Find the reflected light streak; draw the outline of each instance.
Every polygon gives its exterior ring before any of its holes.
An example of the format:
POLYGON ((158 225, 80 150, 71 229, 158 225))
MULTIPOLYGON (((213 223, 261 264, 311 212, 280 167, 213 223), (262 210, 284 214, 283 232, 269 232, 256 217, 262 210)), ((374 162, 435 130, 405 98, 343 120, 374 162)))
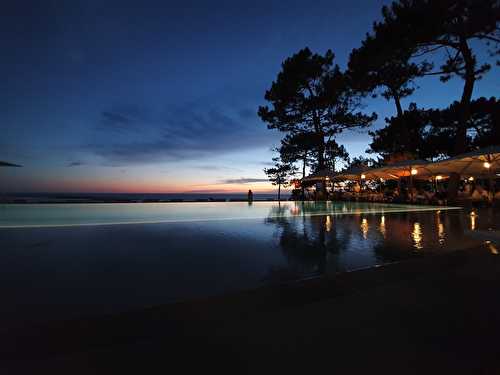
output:
POLYGON ((420 223, 416 222, 415 222, 413 226, 412 236, 414 243, 414 247, 417 249, 422 249, 423 247, 422 243, 423 239, 423 235, 420 223))
POLYGON ((381 233, 385 240, 386 236, 386 230, 385 221, 385 217, 383 214, 380 218, 380 222, 379 229, 381 233))
POLYGON ((444 227, 442 223, 438 223, 438 238, 439 242, 441 245, 444 244, 445 240, 445 236, 444 227))
POLYGON ((332 228, 332 220, 330 215, 326 216, 325 230, 328 232, 330 232, 332 228))
POLYGON ((475 212, 473 211, 471 211, 470 216, 470 226, 471 230, 475 230, 476 228, 476 218, 477 216, 475 212))
POLYGON ((438 211, 436 216, 437 220, 438 236, 438 241, 440 245, 443 245, 445 241, 445 235, 444 226, 441 222, 441 218, 439 214, 441 212, 439 211, 438 211))
POLYGON ((368 222, 366 218, 363 218, 361 223, 360 228, 362 232, 363 238, 366 239, 367 239, 367 236, 369 227, 368 222))
POLYGON ((485 241, 486 244, 490 252, 494 255, 498 255, 499 253, 498 249, 495 244, 494 244, 490 241, 485 241))

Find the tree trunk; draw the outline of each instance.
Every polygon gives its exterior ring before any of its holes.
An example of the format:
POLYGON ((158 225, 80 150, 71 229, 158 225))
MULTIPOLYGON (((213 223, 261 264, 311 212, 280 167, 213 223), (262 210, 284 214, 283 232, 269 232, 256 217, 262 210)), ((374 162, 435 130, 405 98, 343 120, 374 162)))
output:
POLYGON ((278 202, 280 202, 280 196, 281 184, 279 181, 278 186, 278 202))
MULTIPOLYGON (((410 141, 409 132, 406 126, 403 122, 401 130, 400 139, 396 140, 397 143, 394 144, 394 150, 399 149, 403 146, 404 146, 404 151, 408 151, 412 152, 412 150, 409 150, 407 146, 410 141)), ((396 90, 391 90, 396 107, 397 113, 397 117, 402 119, 403 115, 403 110, 401 104, 399 95, 394 91, 396 90)))
MULTIPOLYGON (((303 179, 305 178, 305 174, 306 164, 307 154, 304 154, 303 163, 302 173, 303 179)), ((301 199, 304 200, 305 198, 305 192, 304 183, 302 179, 301 188, 301 199)))
POLYGON ((320 141, 318 145, 318 171, 322 170, 325 168, 324 155, 324 151, 325 149, 323 137, 322 133, 320 132, 318 137, 320 140, 320 141))
POLYGON ((401 117, 403 116, 403 112, 399 96, 393 92, 393 98, 396 106, 397 112, 397 117, 401 117))
MULTIPOLYGON (((325 150, 324 135, 320 125, 319 119, 317 115, 315 115, 314 118, 314 125, 316 133, 318 137, 318 171, 322 171, 325 167, 324 154, 325 150)), ((324 196, 326 195, 326 185, 325 183, 321 183, 321 194, 319 195, 324 196)))
POLYGON ((317 115, 314 115, 314 119, 313 117, 315 131, 318 138, 317 150, 318 154, 318 170, 320 170, 324 169, 325 165, 324 164, 324 150, 325 152, 324 136, 319 119, 317 115))
MULTIPOLYGON (((460 44, 460 51, 463 57, 465 65, 465 81, 462 95, 460 103, 460 110, 458 126, 456 132, 454 149, 453 151, 455 155, 465 152, 467 147, 467 125, 470 115, 470 104, 473 92, 475 80, 475 68, 476 64, 471 51, 465 39, 461 37, 460 44)), ((449 202, 454 203, 457 197, 460 179, 460 175, 457 173, 452 173, 448 182, 447 197, 449 202)))
POLYGON ((456 155, 466 151, 467 123, 470 116, 470 104, 476 79, 475 72, 476 63, 471 51, 465 39, 460 39, 460 50, 464 60, 465 66, 465 81, 462 95, 460 103, 460 113, 459 122, 456 134, 454 152, 456 155))

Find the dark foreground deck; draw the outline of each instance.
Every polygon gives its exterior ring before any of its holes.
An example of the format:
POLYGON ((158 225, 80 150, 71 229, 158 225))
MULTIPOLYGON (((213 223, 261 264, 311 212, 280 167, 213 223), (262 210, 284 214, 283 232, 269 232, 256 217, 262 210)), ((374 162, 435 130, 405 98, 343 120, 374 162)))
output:
POLYGON ((5 374, 20 374, 171 373, 275 373, 280 374, 325 372, 342 374, 361 373, 396 373, 400 374, 433 373, 485 374, 500 373, 500 257, 486 247, 339 275, 331 280, 312 280, 298 284, 267 288, 199 301, 179 303, 110 317, 54 323, 35 327, 13 327, 2 335, 0 354, 0 373, 5 374))

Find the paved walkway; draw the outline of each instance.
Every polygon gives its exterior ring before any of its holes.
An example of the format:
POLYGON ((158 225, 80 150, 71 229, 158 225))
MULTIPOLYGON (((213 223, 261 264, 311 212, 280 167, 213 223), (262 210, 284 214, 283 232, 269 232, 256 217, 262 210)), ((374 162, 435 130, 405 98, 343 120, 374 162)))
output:
POLYGON ((0 346, 0 367, 2 374, 57 373, 73 374, 116 373, 200 373, 288 373, 305 373, 326 372, 339 374, 374 373, 418 374, 423 373, 485 374, 500 373, 500 257, 491 246, 478 249, 395 264, 380 268, 344 274, 328 280, 313 280, 303 283, 256 290, 202 301, 188 302, 98 319, 64 322, 3 332, 0 346))

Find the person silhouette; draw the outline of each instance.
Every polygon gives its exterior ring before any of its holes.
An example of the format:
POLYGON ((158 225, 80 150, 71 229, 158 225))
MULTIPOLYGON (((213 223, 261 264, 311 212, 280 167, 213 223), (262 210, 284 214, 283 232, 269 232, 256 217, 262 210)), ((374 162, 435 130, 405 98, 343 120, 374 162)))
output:
POLYGON ((249 189, 247 196, 247 198, 249 203, 253 201, 253 192, 250 190, 249 189))

